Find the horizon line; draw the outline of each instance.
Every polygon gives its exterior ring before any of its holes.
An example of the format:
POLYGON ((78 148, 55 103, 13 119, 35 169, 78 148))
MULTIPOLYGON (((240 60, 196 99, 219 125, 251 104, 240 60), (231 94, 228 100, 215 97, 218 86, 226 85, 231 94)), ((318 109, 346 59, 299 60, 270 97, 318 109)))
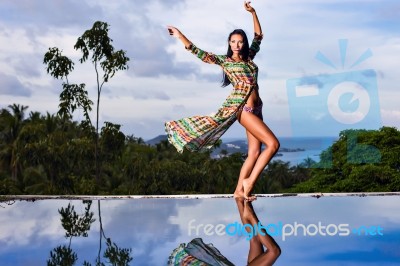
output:
MULTIPOLYGON (((2 195, 0 198, 0 202, 14 201, 18 200, 23 201, 50 200, 104 200, 109 199, 115 200, 122 199, 126 200, 130 199, 134 200, 135 199, 214 199, 218 198, 220 199, 233 198, 233 194, 183 194, 181 195, 2 195)), ((315 192, 317 193, 289 193, 267 194, 253 194, 258 198, 281 198, 285 197, 304 198, 308 198, 310 197, 318 199, 322 197, 350 197, 395 196, 400 196, 400 192, 353 192, 331 193, 315 192)))

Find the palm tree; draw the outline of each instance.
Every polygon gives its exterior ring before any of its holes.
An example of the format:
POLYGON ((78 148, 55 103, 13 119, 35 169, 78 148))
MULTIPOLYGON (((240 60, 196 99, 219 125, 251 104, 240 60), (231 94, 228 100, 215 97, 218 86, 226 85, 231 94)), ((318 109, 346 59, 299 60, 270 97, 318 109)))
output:
POLYGON ((308 157, 307 158, 303 160, 303 162, 298 166, 305 168, 313 168, 311 167, 315 166, 316 163, 312 158, 308 157))
POLYGON ((2 126, 0 136, 0 157, 2 161, 6 161, 10 171, 12 180, 17 181, 18 173, 21 168, 20 161, 20 153, 19 136, 22 129, 25 123, 24 116, 25 118, 25 110, 29 107, 17 104, 7 106, 11 111, 11 112, 6 109, 2 109, 0 116, 2 126))

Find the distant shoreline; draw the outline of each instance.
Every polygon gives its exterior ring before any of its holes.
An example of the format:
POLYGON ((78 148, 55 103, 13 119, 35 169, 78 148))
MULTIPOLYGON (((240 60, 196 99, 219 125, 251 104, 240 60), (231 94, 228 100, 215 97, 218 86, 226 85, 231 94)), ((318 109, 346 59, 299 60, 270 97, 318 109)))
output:
MULTIPOLYGON (((274 157, 273 160, 279 160, 290 163, 292 165, 297 165, 301 163, 306 159, 309 158, 317 162, 319 161, 319 154, 326 149, 339 139, 337 136, 306 136, 304 137, 278 137, 281 147, 278 152, 274 157)), ((211 154, 211 157, 217 159, 228 156, 235 153, 247 154, 247 138, 221 138, 222 144, 214 149, 211 154)), ((145 142, 149 145, 155 145, 163 141, 167 141, 167 135, 160 135, 145 142)))
MULTIPOLYGON (((281 137, 277 136, 278 140, 291 139, 338 139, 338 136, 289 136, 281 137)), ((244 140, 247 138, 243 137, 229 137, 225 138, 223 137, 221 138, 222 142, 228 142, 244 140)))
MULTIPOLYGON (((282 146, 272 160, 280 160, 284 162, 288 162, 294 166, 303 163, 303 161, 309 158, 316 162, 319 162, 319 155, 336 141, 340 138, 337 137, 329 136, 312 137, 308 136, 309 137, 284 137, 278 138, 282 146)), ((215 158, 220 158, 238 152, 246 154, 247 152, 247 139, 243 138, 224 138, 220 146, 213 151, 212 156, 215 158)))

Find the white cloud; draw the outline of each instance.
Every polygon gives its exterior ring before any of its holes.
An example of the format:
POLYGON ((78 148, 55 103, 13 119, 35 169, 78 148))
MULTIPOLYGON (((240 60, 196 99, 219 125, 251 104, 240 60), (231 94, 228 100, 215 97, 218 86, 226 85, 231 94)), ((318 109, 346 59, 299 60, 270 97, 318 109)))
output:
POLYGON ((389 110, 383 109, 381 110, 382 120, 383 124, 390 125, 398 128, 399 130, 400 128, 400 110, 389 110))

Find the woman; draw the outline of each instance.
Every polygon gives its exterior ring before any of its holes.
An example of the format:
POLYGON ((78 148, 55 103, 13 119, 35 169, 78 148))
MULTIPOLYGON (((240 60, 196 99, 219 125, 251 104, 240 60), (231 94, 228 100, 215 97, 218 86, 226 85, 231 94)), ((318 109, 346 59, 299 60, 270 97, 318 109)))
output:
MULTIPOLYGON (((281 249, 277 243, 268 233, 265 229, 257 229, 257 233, 251 232, 249 226, 258 225, 260 222, 255 212, 251 202, 246 201, 242 198, 235 198, 240 217, 246 231, 252 235, 251 239, 249 239, 249 248, 246 265, 250 266, 263 265, 273 265, 281 254, 281 249)), ((175 266, 204 265, 233 266, 234 264, 221 254, 219 250, 212 244, 205 244, 201 238, 196 238, 187 243, 183 243, 173 250, 169 258, 167 265, 175 266)), ((241 232, 242 236, 246 236, 242 230, 241 232)))
POLYGON ((233 84, 233 90, 216 114, 211 116, 195 116, 165 123, 170 142, 181 152, 185 148, 191 151, 197 151, 212 147, 229 127, 237 120, 245 128, 248 142, 248 156, 241 169, 234 197, 242 197, 250 201, 257 199, 251 193, 258 178, 268 163, 279 148, 279 142, 273 133, 262 119, 262 102, 259 94, 257 81, 258 73, 258 66, 252 61, 258 51, 263 36, 256 12, 249 2, 244 2, 245 9, 252 14, 253 19, 255 36, 250 47, 244 30, 235 30, 229 35, 228 42, 229 42, 227 55, 216 55, 201 50, 190 41, 175 27, 168 26, 169 33, 180 40, 186 48, 204 62, 221 66, 223 70, 224 80, 223 86, 233 84), (261 144, 265 144, 266 148, 261 152, 261 144))

